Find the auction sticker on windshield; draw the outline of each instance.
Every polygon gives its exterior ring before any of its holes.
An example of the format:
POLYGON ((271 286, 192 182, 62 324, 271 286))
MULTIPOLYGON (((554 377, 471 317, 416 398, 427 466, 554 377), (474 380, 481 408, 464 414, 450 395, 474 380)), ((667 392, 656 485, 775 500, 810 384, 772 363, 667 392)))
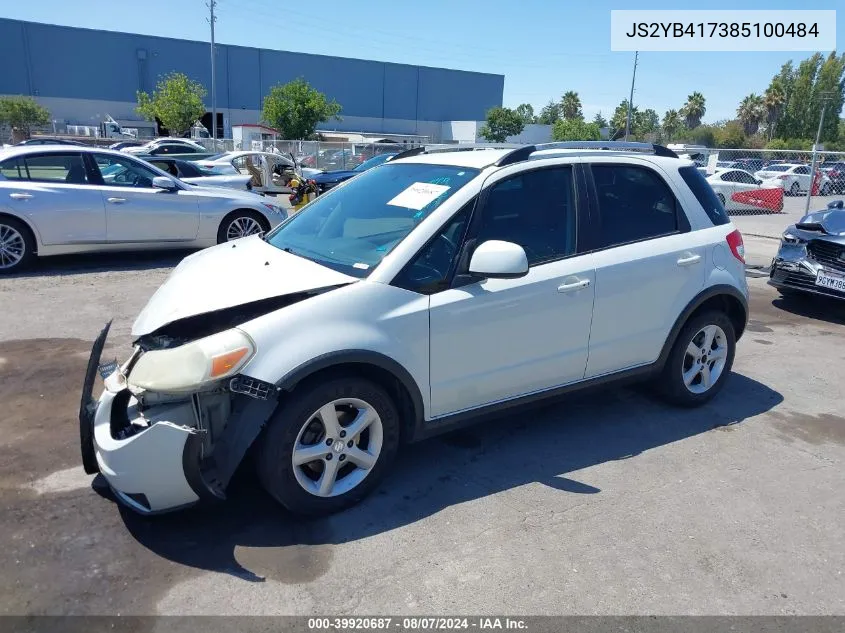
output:
POLYGON ((429 183, 415 182, 388 202, 388 205, 403 207, 417 210, 421 210, 449 189, 449 186, 429 183))

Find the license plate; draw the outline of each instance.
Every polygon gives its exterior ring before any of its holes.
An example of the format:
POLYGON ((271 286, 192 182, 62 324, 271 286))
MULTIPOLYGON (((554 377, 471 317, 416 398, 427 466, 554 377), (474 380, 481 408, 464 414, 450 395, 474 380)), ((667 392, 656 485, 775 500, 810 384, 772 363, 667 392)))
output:
POLYGON ((829 271, 822 270, 817 273, 817 277, 815 283, 818 286, 831 289, 842 292, 845 292, 845 275, 843 275, 829 271))

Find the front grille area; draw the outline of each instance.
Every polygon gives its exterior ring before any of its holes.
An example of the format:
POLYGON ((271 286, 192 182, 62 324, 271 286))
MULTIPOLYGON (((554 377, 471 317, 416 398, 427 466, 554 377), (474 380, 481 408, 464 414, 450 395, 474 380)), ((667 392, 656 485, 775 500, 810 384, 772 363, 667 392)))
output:
POLYGON ((815 285, 815 277, 808 273, 802 273, 788 272, 781 270, 775 270, 771 277, 771 281, 776 284, 787 286, 793 288, 811 291, 820 294, 841 299, 845 297, 845 293, 840 292, 832 289, 815 285))
POLYGON ((845 253, 845 246, 821 240, 811 240, 806 248, 812 259, 826 267, 836 270, 845 271, 845 259, 841 259, 845 253))

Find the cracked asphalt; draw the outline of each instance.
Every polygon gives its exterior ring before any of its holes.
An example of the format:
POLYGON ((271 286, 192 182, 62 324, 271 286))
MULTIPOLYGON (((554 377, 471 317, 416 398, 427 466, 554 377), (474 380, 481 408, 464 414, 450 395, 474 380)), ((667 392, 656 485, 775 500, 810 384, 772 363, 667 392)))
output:
MULTIPOLYGON (((721 395, 706 407, 691 411, 668 408, 640 388, 611 388, 579 395, 423 443, 401 453, 392 474, 374 495, 358 507, 327 519, 304 521, 292 518, 260 491, 249 464, 236 475, 228 504, 144 519, 118 507, 100 481, 84 475, 79 464, 77 413, 83 372, 91 342, 107 319, 115 318, 107 354, 124 357, 133 318, 182 254, 105 256, 48 260, 27 276, 0 279, 0 505, 0 568, 0 614, 583 614, 845 614, 845 419, 841 402, 845 380, 845 305, 813 300, 785 301, 759 277, 750 274, 752 321, 738 348, 734 372, 721 395)), ((762 238, 749 249, 764 262, 772 242, 762 238)))

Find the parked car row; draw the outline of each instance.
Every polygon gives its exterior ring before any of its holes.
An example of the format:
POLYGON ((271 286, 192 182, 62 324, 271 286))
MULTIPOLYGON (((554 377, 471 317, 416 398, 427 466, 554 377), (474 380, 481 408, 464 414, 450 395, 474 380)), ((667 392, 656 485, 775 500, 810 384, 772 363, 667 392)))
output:
POLYGON ((215 186, 211 187, 189 184, 158 166, 127 153, 98 148, 57 145, 35 145, 0 150, 0 274, 22 270, 38 256, 99 251, 132 250, 156 248, 201 248, 269 230, 287 217, 287 211, 273 200, 250 192, 215 186))

